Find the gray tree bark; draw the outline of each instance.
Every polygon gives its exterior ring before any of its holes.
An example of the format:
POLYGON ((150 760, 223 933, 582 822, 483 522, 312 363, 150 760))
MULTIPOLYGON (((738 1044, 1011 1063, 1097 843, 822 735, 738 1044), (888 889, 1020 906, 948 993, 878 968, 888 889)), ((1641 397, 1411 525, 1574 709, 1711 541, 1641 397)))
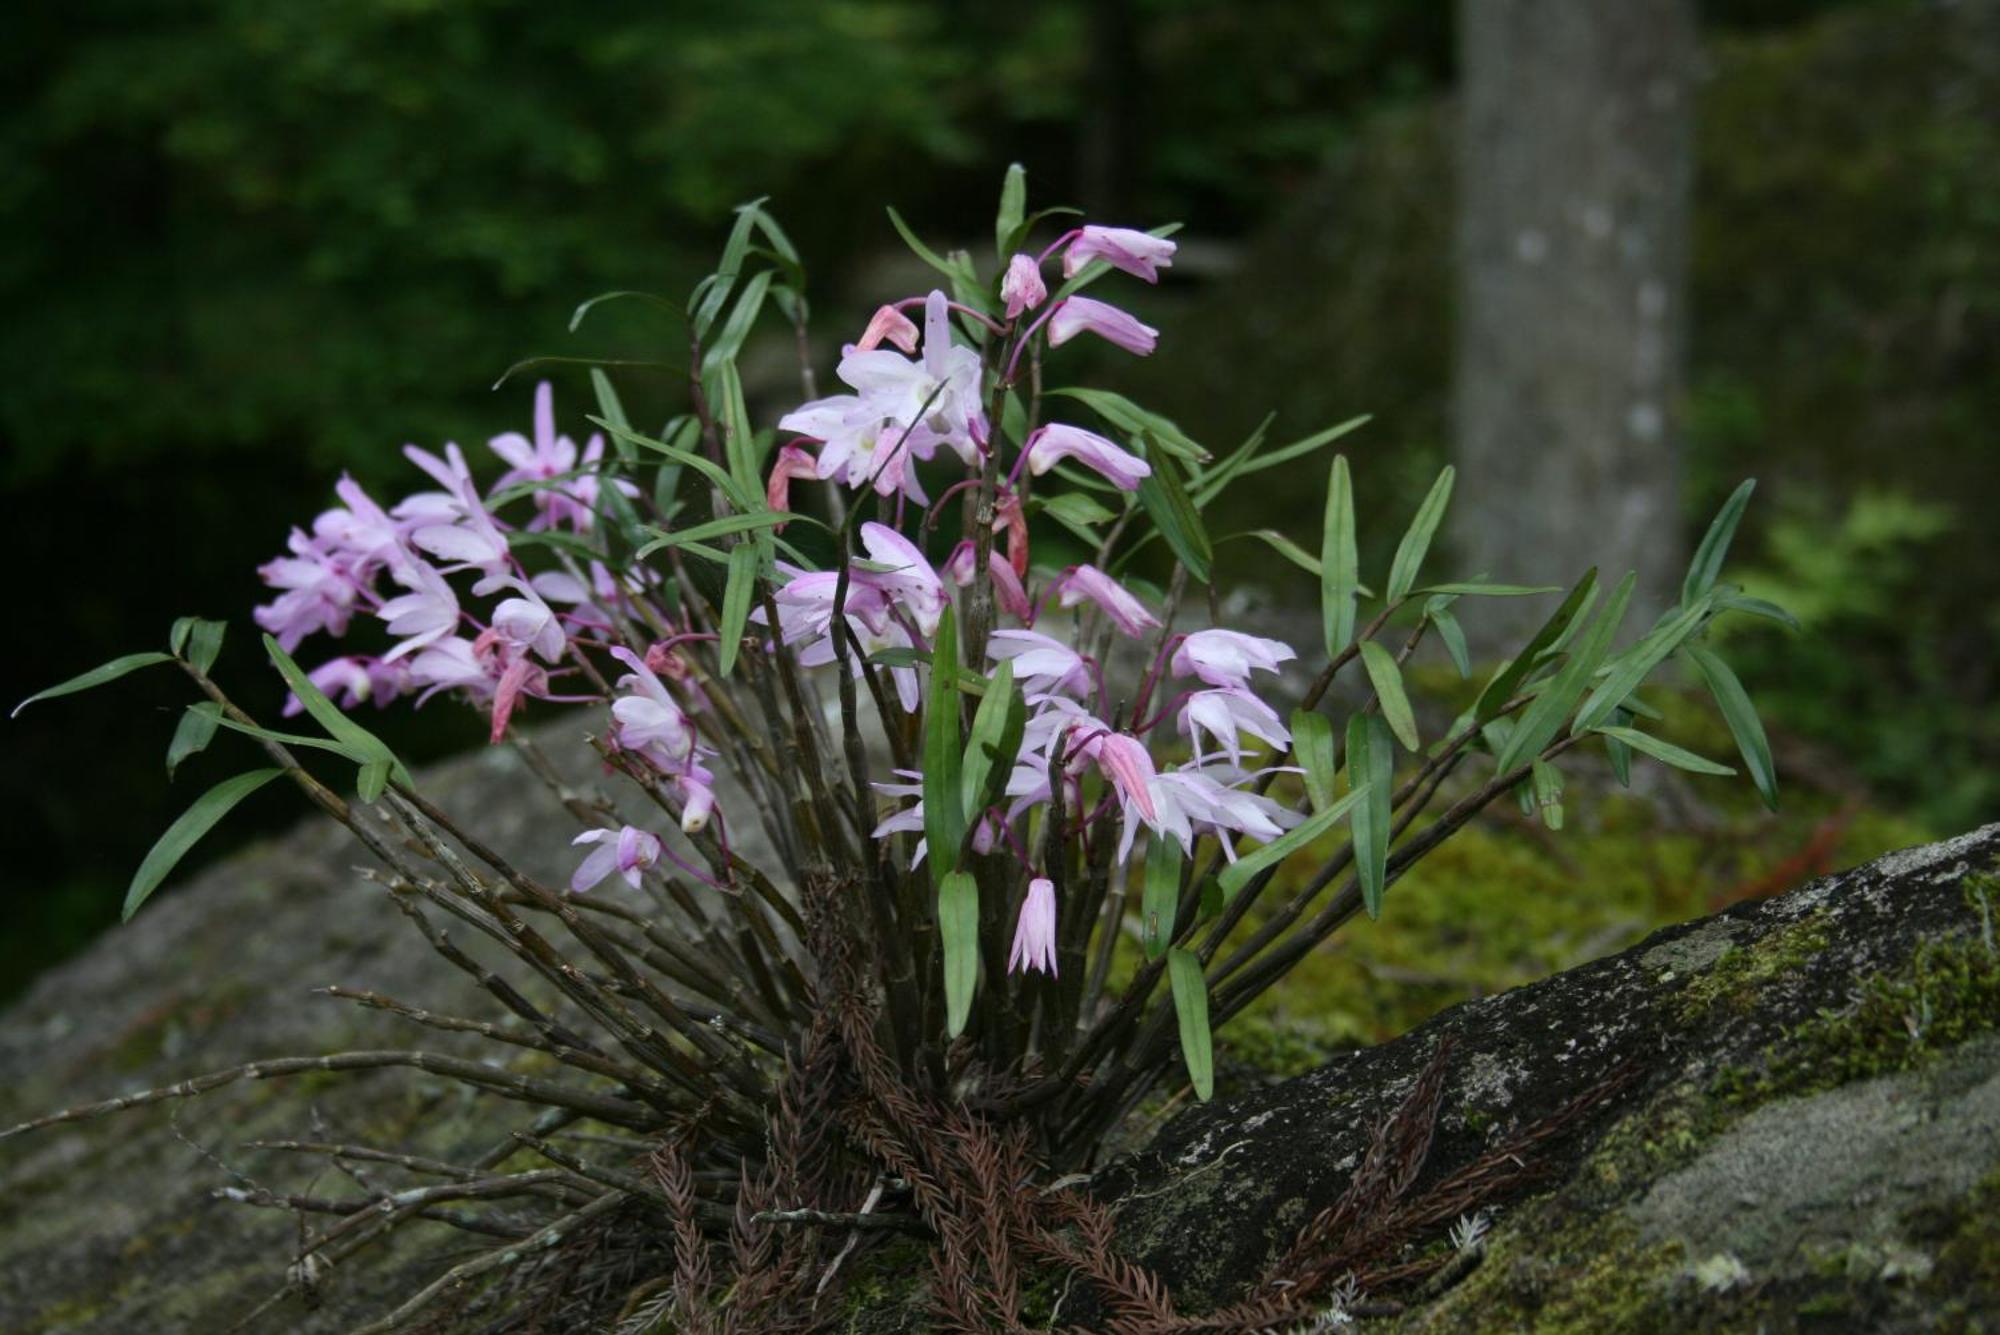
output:
MULTIPOLYGON (((1594 564, 1607 583, 1638 570, 1634 624, 1664 605, 1682 574, 1677 417, 1683 382, 1696 30, 1693 0, 1460 0, 1461 112, 1455 424, 1457 542, 1468 567, 1507 581, 1569 583, 1594 564)), ((1487 606, 1486 635, 1509 633, 1546 612, 1509 599, 1510 607, 1487 606)))

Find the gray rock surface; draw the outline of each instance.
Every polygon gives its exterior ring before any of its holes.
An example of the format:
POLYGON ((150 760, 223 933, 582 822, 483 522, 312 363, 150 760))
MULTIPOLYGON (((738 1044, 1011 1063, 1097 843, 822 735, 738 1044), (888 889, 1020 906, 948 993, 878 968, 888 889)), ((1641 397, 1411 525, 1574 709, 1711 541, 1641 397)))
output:
MULTIPOLYGON (((1991 1222, 2000 1203, 2000 1044, 1964 1006, 1999 997, 1972 887, 2000 861, 2000 825, 1817 882, 1791 895, 1662 933, 1622 955, 1447 1012, 1412 1034, 1285 1084, 1181 1115, 1148 1150, 1100 1176, 1133 1255, 1167 1274, 1192 1305, 1229 1296, 1343 1187, 1369 1136, 1448 1033, 1456 1042, 1430 1173, 1467 1163, 1506 1131, 1535 1124, 1622 1061, 1634 1064, 1634 1082, 1547 1146, 1543 1194, 1488 1202, 1499 1221, 1464 1282, 1401 1317, 1413 1329, 1971 1328, 2000 1319, 2000 1253, 1991 1222), (1800 1090, 1796 1061, 1821 1013, 1853 1012, 1870 989, 1916 976, 1915 1040, 1857 1078, 1800 1090)), ((492 1108, 408 1072, 246 1083, 170 1110, 154 1108, 0 1143, 0 1331, 220 1331, 281 1286, 296 1226, 290 1216, 217 1200, 217 1187, 344 1188, 301 1159, 243 1145, 277 1135, 398 1143, 446 1156, 486 1147, 497 1137, 492 1108)), ((45 979, 0 1019, 0 1121, 261 1057, 365 1046, 440 1046, 439 1037, 310 991, 335 981, 460 1014, 486 1013, 472 986, 446 970, 356 868, 365 858, 339 831, 315 821, 216 866, 45 979)), ((514 756, 494 750, 439 768, 424 788, 540 875, 565 873, 564 826, 514 756)), ((317 1311, 290 1301, 259 1328, 310 1332, 351 1328, 436 1265, 451 1237, 433 1231, 328 1279, 317 1311)))

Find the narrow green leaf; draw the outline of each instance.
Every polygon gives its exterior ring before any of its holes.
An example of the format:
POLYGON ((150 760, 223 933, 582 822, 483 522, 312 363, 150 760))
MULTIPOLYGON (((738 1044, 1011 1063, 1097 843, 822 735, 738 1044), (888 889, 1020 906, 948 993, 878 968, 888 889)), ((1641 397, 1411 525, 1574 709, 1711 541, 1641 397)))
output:
POLYGON ((615 437, 629 439, 632 443, 662 453, 677 463, 694 468, 723 491, 736 509, 746 512, 762 509, 764 505, 761 484, 754 500, 740 488, 736 479, 728 472, 700 453, 656 439, 617 425, 605 418, 589 415, 588 420, 610 432, 615 437))
POLYGON ((173 870, 191 848, 231 810, 245 798, 285 771, 277 768, 268 768, 236 776, 209 790, 173 823, 147 854, 131 881, 122 910, 122 919, 128 920, 173 870))
POLYGON ((974 717, 959 779, 965 821, 970 825, 990 806, 1001 800, 1020 748, 1026 721, 1026 706, 1014 679, 1012 659, 1002 661, 990 680, 974 717))
POLYGON ((703 543, 726 535, 766 529, 800 520, 822 527, 823 523, 812 516, 798 513, 766 510, 758 512, 729 515, 666 533, 650 527, 647 531, 659 534, 632 553, 634 561, 642 560, 660 550, 695 543, 703 543))
POLYGON ((1471 663, 1468 644, 1462 627, 1446 604, 1449 596, 1434 596, 1427 601, 1425 615, 1437 630, 1439 637, 1461 678, 1469 678, 1471 674, 1471 663))
POLYGON ((1705 594, 1676 613, 1664 619, 1610 665, 1610 670, 1579 710, 1572 732, 1579 734, 1605 721, 1613 709, 1625 702, 1652 671, 1699 627, 1710 611, 1710 600, 1705 594))
POLYGON ((166 758, 166 770, 171 779, 181 762, 205 749, 217 732, 221 706, 213 701, 204 701, 189 706, 183 715, 170 742, 166 758))
POLYGON ((719 671, 725 678, 730 674, 737 659, 748 623, 757 571, 757 551, 753 544, 746 541, 728 549, 728 570, 719 625, 719 671))
POLYGON ((1242 448, 1205 475, 1196 489, 1196 503, 1203 508, 1234 480, 1283 464, 1322 448, 1367 424, 1372 416, 1363 414, 1261 455, 1246 454, 1242 448))
POLYGON ((940 878, 937 905, 947 1007, 947 1026, 950 1037, 956 1038, 963 1032, 969 1015, 978 977, 978 940, 979 896, 975 879, 965 870, 952 870, 940 878))
POLYGON ((1241 856, 1223 870, 1218 879, 1224 898, 1231 898, 1262 871, 1279 863, 1295 851, 1306 846, 1331 829, 1368 790, 1352 791, 1275 840, 1241 856))
MULTIPOLYGON (((1627 744, 1613 737, 1605 737, 1607 755, 1615 778, 1621 787, 1629 788, 1631 783, 1631 770, 1632 750, 1627 744)), ((1624 726, 1630 722, 1632 715, 1627 711, 1622 709, 1614 713, 1614 719, 1618 726, 1624 726)))
POLYGON ((1033 502, 1038 508, 1061 520, 1088 526, 1098 525, 1117 518, 1118 514, 1087 495, 1074 492, 1065 492, 1053 497, 1036 497, 1033 502))
POLYGON ((1018 162, 1009 165, 1004 178, 995 225, 996 254, 1001 265, 1006 265, 1012 256, 1008 248, 1016 231, 1024 224, 1026 209, 1026 169, 1018 162))
POLYGON ((1559 832, 1563 827, 1564 815, 1561 800, 1564 785, 1562 773, 1553 765, 1539 758, 1532 763, 1530 787, 1534 808, 1548 829, 1559 832))
POLYGON ((1622 621, 1637 577, 1628 572, 1582 643, 1544 690, 1528 706, 1498 759, 1497 773, 1505 775, 1533 759, 1561 731, 1562 725, 1583 695, 1610 646, 1622 621))
POLYGON ((895 646, 878 650, 868 655, 865 661, 877 665, 894 668, 912 667, 929 664, 931 657, 928 652, 910 647, 895 646))
POLYGON ((894 207, 888 207, 887 213, 892 225, 912 252, 926 264, 947 277, 957 277, 957 272, 951 264, 918 238, 894 207))
POLYGON ((1317 578, 1322 574, 1321 562, 1292 540, 1276 530, 1268 529, 1257 529, 1231 534, 1217 540, 1218 544, 1245 538, 1254 538, 1266 544, 1293 564, 1317 578))
POLYGON ((1747 479, 1736 488, 1722 506, 1700 543, 1684 580, 1682 602, 1684 606, 1690 605, 1709 591, 1715 583, 1725 562, 1729 547, 1755 486, 1755 479, 1747 479))
POLYGON ((358 765, 364 765, 381 757, 364 753, 338 740, 275 731, 253 724, 240 722, 224 715, 217 715, 217 726, 265 741, 273 742, 289 747, 314 749, 333 754, 358 765))
POLYGON ((1446 465, 1419 507, 1394 556, 1385 594, 1387 600, 1393 603, 1409 593, 1447 507, 1455 478, 1455 468, 1446 465))
POLYGON ((1293 752, 1302 766, 1310 803, 1315 811, 1322 811, 1335 800, 1337 781, 1337 765, 1332 721, 1316 710, 1299 709, 1292 712, 1291 723, 1293 752))
POLYGON ((1144 872, 1141 936, 1148 959, 1157 958, 1167 949, 1174 937, 1178 901, 1181 887, 1183 852, 1178 842, 1164 835, 1156 834, 1150 836, 1144 872))
POLYGON ((1144 439, 1187 461, 1198 463, 1209 458, 1208 452, 1191 438, 1172 420, 1142 407, 1125 396, 1111 391, 1085 387, 1065 387, 1045 390, 1045 397, 1063 397, 1082 402, 1107 421, 1132 437, 1144 439))
POLYGON ((1198 957, 1184 949, 1174 948, 1168 952, 1168 968, 1172 995, 1177 1015, 1182 1053, 1189 1077, 1198 1099, 1206 1101, 1213 1096, 1213 1060, 1207 989, 1198 957))
POLYGON ((397 780, 406 784, 413 782, 408 772, 385 743, 334 705, 283 650, 274 638, 267 634, 262 638, 267 652, 290 688, 309 714, 338 742, 363 763, 385 762, 397 780))
POLYGON ((1358 553, 1352 492, 1346 456, 1337 454, 1332 464, 1327 492, 1321 556, 1322 608, 1327 656, 1336 657, 1352 642, 1356 612, 1356 587, 1358 583, 1358 553))
POLYGON ((1350 792, 1364 793, 1367 799, 1353 805, 1350 823, 1357 872, 1366 910, 1372 919, 1380 917, 1386 882, 1386 860, 1392 820, 1394 750, 1387 725, 1378 716, 1357 714, 1350 717, 1347 732, 1347 769, 1350 792))
POLYGON ((618 290, 601 293, 583 301, 575 308, 569 323, 569 332, 575 332, 589 312, 599 305, 617 300, 637 300, 671 312, 676 310, 674 303, 656 294, 634 290, 618 290))
POLYGON ((1368 639, 1360 645, 1360 656, 1381 707, 1381 713, 1398 740, 1410 751, 1418 750, 1421 744, 1414 715, 1403 684, 1399 668, 1392 653, 1376 641, 1368 639))
POLYGON ((361 766, 357 780, 357 794, 362 801, 371 803, 379 800, 389 781, 390 761, 376 759, 361 766))
POLYGON ((1512 597, 1541 595, 1563 591, 1559 586, 1534 586, 1492 583, 1480 581, 1452 582, 1427 586, 1411 591, 1418 595, 1487 596, 1499 597, 1512 597))
POLYGON ((1138 496, 1164 540, 1194 578, 1204 584, 1209 582, 1211 574, 1212 548, 1200 516, 1187 494, 1180 478, 1179 465, 1170 456, 1156 453, 1152 459, 1152 473, 1139 483, 1138 496))
POLYGON ((1718 596, 1714 605, 1719 609, 1741 612, 1752 616, 1777 621, 1796 633, 1802 629, 1801 624, 1791 612, 1775 603, 1765 599, 1738 593, 1726 593, 1718 596))
POLYGON ((730 316, 716 337, 704 350, 704 371, 712 370, 737 357, 761 310, 774 278, 773 270, 763 269, 753 276, 744 287, 730 316))
POLYGON ((172 655, 155 651, 148 651, 123 656, 24 699, 11 711, 10 718, 15 717, 29 705, 40 701, 83 691, 108 683, 146 666, 175 661, 172 655))
POLYGON ((1733 670, 1714 651, 1699 645, 1688 645, 1685 651, 1701 673, 1738 747, 1739 752, 1762 799, 1770 809, 1776 810, 1778 803, 1774 762, 1767 737, 1754 705, 1733 670))
POLYGON ((188 634, 185 657, 199 672, 206 674, 210 672, 219 655, 227 629, 226 622, 195 618, 188 634))
POLYGON ((962 750, 959 699, 956 680, 959 662, 954 610, 946 605, 933 641, 933 658, 925 703, 923 743, 923 792, 927 853, 935 881, 956 869, 966 827, 961 781, 962 750))
POLYGON ((1513 697, 1549 647, 1586 613, 1596 598, 1597 571, 1593 567, 1580 579, 1561 604, 1516 657, 1500 666, 1481 693, 1473 709, 1475 720, 1482 725, 1492 721, 1513 697))
POLYGON ((1604 726, 1593 730, 1602 735, 1619 740, 1637 751, 1689 772, 1723 776, 1735 774, 1734 769, 1709 760, 1651 735, 1629 728, 1604 726))

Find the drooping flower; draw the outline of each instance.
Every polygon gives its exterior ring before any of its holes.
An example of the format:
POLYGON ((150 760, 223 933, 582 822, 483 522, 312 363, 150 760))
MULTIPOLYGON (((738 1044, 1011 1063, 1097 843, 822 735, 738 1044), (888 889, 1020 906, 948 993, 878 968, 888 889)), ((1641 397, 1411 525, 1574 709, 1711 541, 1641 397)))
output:
POLYGON ((919 345, 919 332, 917 326, 894 305, 884 304, 877 309, 859 340, 849 351, 865 352, 876 348, 885 340, 909 354, 915 354, 919 345))
POLYGON ((1083 564, 1072 569, 1063 581, 1059 598, 1062 607, 1071 607, 1087 599, 1100 608, 1125 634, 1136 637, 1160 625, 1158 619, 1118 583, 1093 565, 1083 564))
POLYGON ((1063 264, 1064 278, 1071 278, 1088 263, 1099 260, 1150 283, 1158 283, 1158 269, 1169 267, 1178 246, 1173 241, 1134 229, 1085 225, 1065 249, 1063 264))
POLYGON ((1005 306, 1005 315, 1008 320, 1015 320, 1024 312, 1038 308, 1047 297, 1047 289, 1040 272, 1040 266, 1032 255, 1016 254, 1011 259, 1002 281, 1000 294, 1005 306))
POLYGON ((1240 734, 1247 733, 1279 749, 1290 744, 1290 734, 1274 709, 1247 691, 1231 687, 1194 692, 1187 699, 1179 715, 1178 728, 1195 744, 1197 761, 1203 759, 1200 742, 1203 733, 1222 747, 1232 763, 1240 763, 1242 747, 1240 734))
POLYGON ((1046 324, 1050 346, 1059 346, 1083 332, 1093 333, 1131 353, 1142 356, 1152 354, 1157 344, 1158 331, 1115 306, 1082 296, 1072 296, 1064 299, 1056 308, 1046 324))
POLYGON ((569 888, 574 892, 587 891, 614 873, 619 874, 634 890, 640 887, 644 872, 658 861, 664 850, 660 839, 652 833, 627 825, 616 831, 601 829, 586 831, 572 840, 573 846, 596 845, 575 870, 569 888))
POLYGON ((1078 749, 1079 755, 1093 760, 1123 801, 1130 803, 1149 824, 1158 818, 1150 790, 1150 784, 1156 772, 1151 756, 1144 744, 1131 735, 1105 731, 1083 742, 1078 749))
MULTIPOLYGON (((772 511, 790 511, 789 496, 790 482, 795 479, 812 479, 818 476, 818 462, 809 452, 795 445, 787 444, 779 450, 767 483, 767 504, 772 511)), ((781 524, 776 526, 780 531, 785 526, 781 524)))
POLYGON ((1056 938, 1057 917, 1053 882, 1044 876, 1031 879, 1018 919, 1008 966, 1009 973, 1040 969, 1053 977, 1057 974, 1056 938))
POLYGON ((1075 426, 1051 423, 1036 430, 1026 442, 1027 467, 1036 476, 1046 474, 1060 459, 1073 458, 1101 475, 1123 491, 1136 491, 1141 480, 1153 473, 1150 465, 1101 435, 1075 426))
POLYGON ((413 560, 395 574, 396 581, 412 592, 383 602, 375 614, 386 623, 390 634, 402 638, 383 658, 390 663, 420 650, 456 631, 460 620, 460 609, 456 594, 440 572, 425 562, 413 560))
POLYGON ((641 754, 661 770, 676 771, 685 765, 695 749, 695 734, 691 723, 658 677, 640 657, 624 646, 613 646, 609 652, 633 671, 617 680, 618 689, 627 693, 612 702, 611 711, 615 721, 614 739, 619 747, 641 754))
MULTIPOLYGON (((1269 798, 1238 787, 1253 776, 1236 767, 1194 764, 1157 773, 1150 786, 1158 815, 1155 828, 1174 837, 1188 853, 1200 833, 1214 833, 1232 862, 1236 855, 1229 836, 1233 834, 1266 841, 1277 838, 1286 829, 1301 822, 1304 817, 1269 798)), ((1129 820, 1125 838, 1129 841, 1132 832, 1129 820)))
POLYGON ((1045 634, 1025 629, 1004 628, 994 630, 989 637, 988 654, 994 661, 1013 660, 1015 677, 1025 692, 1081 694, 1089 689, 1090 675, 1082 656, 1069 646, 1045 634))
POLYGON ((1171 670, 1182 677, 1192 675, 1213 687, 1245 687, 1253 670, 1278 671, 1281 663, 1297 658, 1295 651, 1285 642, 1212 627, 1188 635, 1175 650, 1170 661, 1171 670))

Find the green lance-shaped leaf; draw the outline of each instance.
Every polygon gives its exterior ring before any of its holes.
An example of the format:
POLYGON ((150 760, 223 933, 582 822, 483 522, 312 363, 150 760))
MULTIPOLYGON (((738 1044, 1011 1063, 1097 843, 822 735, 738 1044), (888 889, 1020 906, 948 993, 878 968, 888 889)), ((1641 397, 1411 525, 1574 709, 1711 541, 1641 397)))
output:
POLYGON ((1332 463, 1327 493, 1321 556, 1321 594, 1326 653, 1331 657, 1339 655, 1353 639, 1358 579, 1358 555, 1353 498, 1348 465, 1344 455, 1337 455, 1332 463))
POLYGON ((1208 451, 1190 437, 1172 420, 1139 405, 1127 397, 1112 391, 1087 387, 1062 387, 1045 391, 1046 396, 1070 398, 1084 404, 1121 431, 1189 462, 1198 463, 1209 458, 1208 451))
POLYGON ((1151 474, 1140 481, 1138 492, 1140 500, 1164 540, 1194 578, 1205 584, 1209 581, 1212 558, 1212 547, 1201 518, 1189 497, 1182 482, 1178 463, 1163 451, 1151 450, 1151 474))
POLYGON ((170 632, 170 648, 175 655, 184 656, 191 665, 204 674, 211 670, 219 654, 227 628, 224 622, 192 617, 182 617, 174 622, 170 632))
POLYGON ((1355 860, 1365 908, 1371 918, 1380 917, 1386 882, 1386 863, 1392 818, 1394 749, 1387 725, 1377 716, 1357 713, 1349 718, 1347 733, 1347 763, 1350 794, 1361 793, 1365 798, 1352 806, 1350 821, 1355 860))
POLYGON ((1564 783, 1562 774, 1555 766, 1544 760, 1536 759, 1531 766, 1531 780, 1530 787, 1534 805, 1546 827, 1552 831, 1560 831, 1565 820, 1561 800, 1564 783))
POLYGON ((1213 1095, 1213 1059, 1206 984, 1198 957, 1184 949, 1172 948, 1167 955, 1170 984, 1178 1022, 1182 1053, 1191 1083, 1199 1100, 1207 1101, 1213 1095))
POLYGON ((939 880, 937 909, 942 953, 949 1036, 955 1038, 964 1031, 976 987, 979 967, 978 950, 979 900, 977 884, 968 872, 954 869, 939 880))
POLYGON ((1735 774, 1734 769, 1707 759, 1653 736, 1631 728, 1604 726, 1594 730, 1609 738, 1614 738, 1628 745, 1637 751, 1689 772, 1722 776, 1735 774))
POLYGON ((1636 575, 1628 573, 1587 635, 1550 683, 1528 706, 1498 759, 1498 774, 1507 774, 1531 760, 1560 732, 1564 722, 1581 697, 1606 654, 1622 620, 1635 583, 1636 575))
POLYGON ((1683 606, 1691 605, 1713 587, 1725 562, 1729 547, 1755 486, 1755 479, 1748 479, 1739 485, 1722 506, 1699 545, 1684 580, 1682 595, 1683 606))
POLYGON ((1408 749, 1416 751, 1421 743, 1412 708, 1406 693, 1399 668, 1392 653, 1377 642, 1370 640, 1361 643, 1360 656, 1381 707, 1381 712, 1397 739, 1408 749))
POLYGON ((975 822, 981 813, 1002 799, 1025 733, 1026 705, 1014 680, 1013 659, 1002 660, 987 687, 976 712, 967 745, 960 778, 963 812, 968 826, 975 822))
POLYGON ((719 626, 719 671, 725 678, 730 674, 737 659, 748 623, 758 565, 756 548, 750 541, 742 541, 729 550, 727 575, 719 626))
POLYGON ((1263 454, 1257 452, 1261 444, 1262 429, 1236 451, 1203 475, 1194 492, 1197 505, 1204 508, 1232 482, 1260 471, 1279 466, 1324 447, 1367 424, 1370 419, 1369 415, 1361 415, 1263 454))
POLYGON ((1774 763, 1768 740, 1753 703, 1733 670, 1713 651, 1701 645, 1689 645, 1685 651, 1702 675, 1723 716, 1759 794, 1769 809, 1777 809, 1777 789, 1774 763))
POLYGON ((774 278, 773 270, 765 269, 757 273, 744 287, 736 305, 717 336, 704 351, 704 371, 714 369, 737 357, 762 308, 774 278))
POLYGON ((636 445, 659 452, 679 465, 692 467, 720 489, 737 510, 748 512, 764 508, 764 493, 760 482, 754 494, 742 489, 732 475, 709 459, 682 444, 672 443, 646 436, 616 424, 606 418, 588 415, 586 419, 603 428, 616 438, 629 440, 636 445))
MULTIPOLYGON (((612 381, 601 368, 591 367, 590 377, 600 414, 606 419, 629 431, 630 420, 612 381)), ((625 436, 613 436, 613 447, 619 458, 627 467, 636 465, 638 457, 632 441, 625 436)))
POLYGON ((1448 465, 1443 470, 1418 509, 1394 556, 1385 594, 1388 601, 1395 602, 1410 592, 1448 504, 1455 479, 1455 470, 1448 465))
POLYGON ((1516 657, 1500 667, 1482 691, 1473 709, 1475 721, 1482 726, 1496 718, 1538 664, 1543 654, 1587 611, 1596 598, 1597 571, 1593 567, 1580 579, 1561 604, 1516 657))
POLYGON ((1256 876, 1312 842, 1334 827, 1368 791, 1352 791, 1275 840, 1241 856, 1222 871, 1218 880, 1224 899, 1230 899, 1256 876))
POLYGON ((1605 678, 1590 695, 1579 711, 1572 731, 1579 734, 1606 721, 1613 710, 1628 700, 1644 679, 1700 626, 1710 610, 1710 599, 1704 595, 1688 606, 1663 620, 1610 665, 1605 678))
POLYGON ((963 757, 957 682, 959 656, 954 610, 946 605, 933 641, 933 656, 925 704, 923 744, 923 792, 927 854, 935 880, 955 870, 967 823, 962 793, 961 769, 963 757))
POLYGON ((376 800, 389 775, 406 785, 413 782, 407 770, 383 741, 340 710, 309 679, 271 635, 262 637, 266 650, 287 684, 306 710, 349 755, 361 763, 360 795, 367 801, 376 800))
POLYGON ((248 796, 285 771, 277 768, 266 768, 237 776, 209 790, 172 824, 144 858, 129 887, 121 916, 127 921, 171 872, 190 849, 232 809, 248 796))
POLYGON ((1216 540, 1220 544, 1247 538, 1254 538, 1264 543, 1292 563, 1316 578, 1321 577, 1322 569, 1320 561, 1284 534, 1272 529, 1257 529, 1231 534, 1216 540))
POLYGON ((1315 710, 1298 709, 1293 712, 1291 722, 1293 752, 1303 769, 1309 799, 1315 812, 1322 811, 1335 800, 1337 779, 1336 752, 1331 719, 1315 710))
POLYGON ((1026 209, 1026 174, 1024 166, 1018 162, 1009 165, 1004 178, 995 225, 996 254, 1003 267, 1010 259, 1009 246, 1015 233, 1024 222, 1026 209))
POLYGON ((1536 596, 1563 591, 1559 586, 1502 584, 1478 580, 1440 583, 1413 590, 1414 594, 1423 595, 1510 597, 1536 596))
POLYGON ((1156 834, 1150 837, 1144 871, 1141 935, 1147 958, 1158 958, 1168 947, 1174 937, 1178 902, 1181 887, 1183 852, 1180 845, 1172 838, 1156 834))
POLYGON ((1453 595, 1441 594, 1427 598, 1424 615, 1436 629, 1439 637, 1461 678, 1469 678, 1471 671, 1469 648, 1463 629, 1449 605, 1453 595))
POLYGON ((799 520, 824 528, 821 522, 812 516, 793 512, 765 511, 727 515, 682 529, 665 532, 649 528, 658 535, 636 551, 632 559, 641 560, 661 549, 703 543, 718 537, 767 529, 799 520))
POLYGON ((108 683, 146 666, 174 661, 173 655, 154 651, 148 651, 123 656, 24 699, 11 712, 10 717, 16 716, 29 705, 44 700, 84 691, 108 683))
POLYGON ((166 758, 166 767, 170 780, 182 761, 206 748, 217 732, 222 706, 212 701, 204 701, 187 707, 170 742, 166 758))
MULTIPOLYGON (((1621 787, 1629 788, 1631 784, 1631 769, 1632 751, 1628 745, 1612 737, 1605 737, 1607 755, 1615 779, 1621 787)), ((1628 710, 1622 709, 1614 712, 1613 719, 1616 726, 1627 726, 1634 716, 1628 710)))

